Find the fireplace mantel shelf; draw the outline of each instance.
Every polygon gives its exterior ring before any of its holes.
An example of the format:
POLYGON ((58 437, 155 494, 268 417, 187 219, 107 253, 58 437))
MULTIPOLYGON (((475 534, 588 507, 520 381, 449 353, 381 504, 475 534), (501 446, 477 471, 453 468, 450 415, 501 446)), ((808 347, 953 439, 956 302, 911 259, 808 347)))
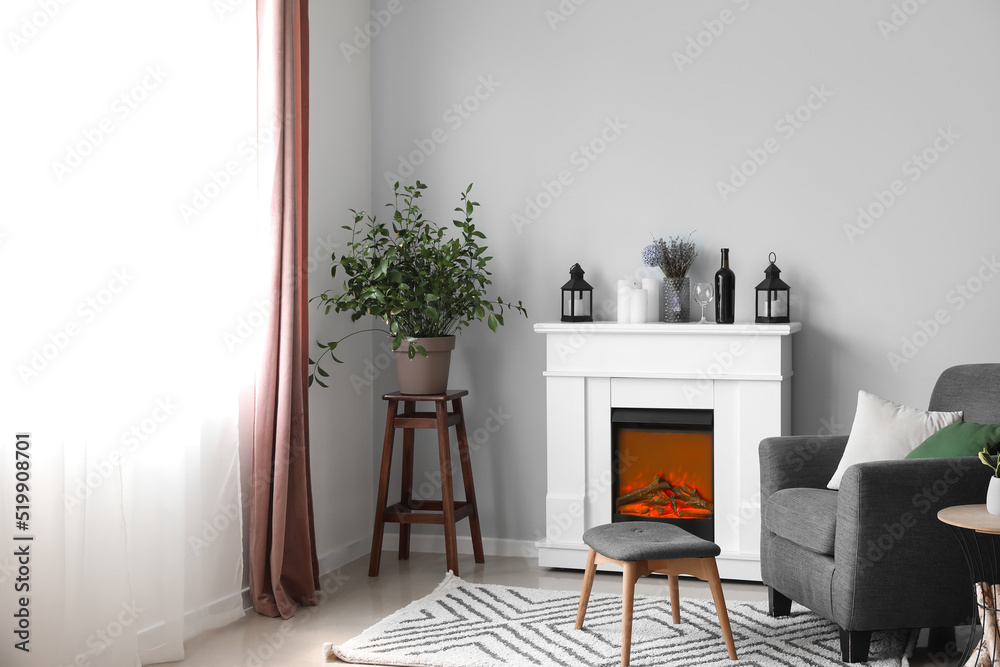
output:
POLYGON ((708 335, 764 336, 781 336, 799 332, 802 324, 796 321, 789 324, 757 324, 750 322, 744 322, 727 325, 712 323, 701 324, 696 322, 686 323, 669 323, 661 322, 638 324, 631 324, 599 321, 586 323, 568 323, 562 322, 536 323, 533 330, 537 333, 621 334, 647 334, 670 335, 685 334, 708 335))
POLYGON ((620 324, 616 322, 574 323, 535 323, 534 332, 544 335, 546 352, 547 480, 545 537, 537 544, 542 567, 583 568, 588 550, 581 537, 588 528, 612 521, 611 416, 615 408, 712 410, 714 417, 714 540, 723 551, 717 562, 723 578, 759 581, 759 475, 756 450, 761 439, 790 432, 792 337, 803 328, 799 322, 764 326, 746 322, 731 325, 683 323, 620 324))

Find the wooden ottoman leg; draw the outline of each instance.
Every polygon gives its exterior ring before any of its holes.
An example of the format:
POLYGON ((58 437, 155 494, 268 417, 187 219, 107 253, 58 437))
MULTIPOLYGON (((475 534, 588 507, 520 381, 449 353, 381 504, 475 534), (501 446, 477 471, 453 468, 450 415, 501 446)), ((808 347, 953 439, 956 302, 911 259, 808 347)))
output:
POLYGON ((636 582, 639 577, 638 562, 634 561, 623 561, 623 591, 622 614, 622 648, 621 667, 628 667, 630 656, 631 637, 633 614, 634 590, 636 582))
POLYGON ((592 589, 596 571, 596 552, 591 548, 589 552, 581 594, 575 627, 576 631, 582 629, 583 623, 592 589))
POLYGON ((712 593, 725 643, 731 660, 737 660, 737 656, 722 587, 715 558, 704 558, 704 567, 712 593))
POLYGON ((678 575, 670 573, 672 574, 668 574, 668 581, 672 614, 672 620, 673 624, 680 624, 679 587, 678 575))

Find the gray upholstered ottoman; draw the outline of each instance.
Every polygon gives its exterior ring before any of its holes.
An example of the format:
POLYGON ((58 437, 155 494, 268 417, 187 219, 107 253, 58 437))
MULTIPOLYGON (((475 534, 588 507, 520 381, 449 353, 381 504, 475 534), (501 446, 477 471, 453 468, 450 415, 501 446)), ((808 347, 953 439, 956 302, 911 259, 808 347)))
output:
POLYGON ((736 651, 715 558, 721 552, 717 544, 694 536, 677 526, 658 522, 637 521, 607 524, 595 527, 584 533, 583 540, 590 548, 575 628, 582 628, 597 566, 602 563, 611 563, 623 567, 622 646, 622 667, 628 667, 630 653, 632 614, 635 584, 638 579, 654 572, 668 575, 673 624, 680 623, 678 575, 690 575, 709 583, 730 659, 737 660, 736 651))

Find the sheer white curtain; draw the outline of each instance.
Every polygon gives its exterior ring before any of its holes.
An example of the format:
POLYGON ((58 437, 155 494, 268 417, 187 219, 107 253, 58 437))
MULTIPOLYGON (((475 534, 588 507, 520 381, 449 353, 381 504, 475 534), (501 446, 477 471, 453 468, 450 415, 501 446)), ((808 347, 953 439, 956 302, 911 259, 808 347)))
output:
POLYGON ((8 628, 0 645, 0 665, 128 667, 182 659, 184 639, 242 616, 243 540, 238 438, 239 388, 254 373, 255 353, 269 308, 256 281, 255 157, 270 138, 257 132, 255 19, 254 2, 96 0, 87 4, 7 0, 0 12, 0 22, 16 35, 0 51, 0 81, 7 100, 0 112, 5 148, 0 157, 0 328, 0 616, 6 629, 26 601, 30 653, 17 649, 8 628), (30 433, 30 518, 26 531, 17 527, 17 437, 30 433), (15 548, 30 548, 28 590, 15 591, 20 567, 15 548))

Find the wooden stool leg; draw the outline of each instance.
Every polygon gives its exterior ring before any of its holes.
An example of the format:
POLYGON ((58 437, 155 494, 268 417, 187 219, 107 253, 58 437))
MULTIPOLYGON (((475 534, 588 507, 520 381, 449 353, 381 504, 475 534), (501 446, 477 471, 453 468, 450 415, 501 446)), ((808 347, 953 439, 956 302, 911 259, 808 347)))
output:
POLYGON ((447 568, 457 576, 459 575, 456 526, 450 448, 450 441, 447 420, 447 404, 443 401, 435 403, 439 450, 443 520, 447 568))
POLYGON ((737 660, 736 650, 724 597, 721 581, 719 575, 715 558, 706 558, 704 561, 705 569, 719 620, 721 629, 724 637, 730 660, 737 660))
POLYGON ((588 557, 578 610, 575 627, 576 631, 582 629, 587 608, 592 589, 596 571, 596 551, 590 548, 588 557))
MULTIPOLYGON (((414 445, 414 428, 403 428, 403 437, 402 469, 401 484, 401 502, 406 506, 412 507, 412 492, 414 445)), ((409 558, 410 548, 411 523, 399 523, 398 559, 405 560, 409 558)), ((415 403, 411 401, 404 401, 404 414, 413 412, 415 403)))
POLYGON ((372 545, 370 558, 369 577, 375 577, 379 574, 384 525, 384 515, 387 503, 395 424, 398 402, 390 399, 388 403, 386 425, 379 482, 379 487, 375 512, 372 545))
POLYGON ((456 428, 457 437, 465 494, 465 500, 473 507, 469 520, 475 563, 481 563, 485 562, 477 503, 476 498, 463 408, 461 398, 452 401, 453 411, 460 416, 456 428))
POLYGON ((679 586, 678 575, 674 574, 668 574, 668 581, 672 614, 672 620, 673 624, 680 624, 680 615, 679 586))
POLYGON ((628 667, 630 656, 631 634, 632 629, 634 594, 635 585, 638 578, 638 562, 626 560, 623 564, 623 591, 622 614, 622 638, 621 667, 628 667))

